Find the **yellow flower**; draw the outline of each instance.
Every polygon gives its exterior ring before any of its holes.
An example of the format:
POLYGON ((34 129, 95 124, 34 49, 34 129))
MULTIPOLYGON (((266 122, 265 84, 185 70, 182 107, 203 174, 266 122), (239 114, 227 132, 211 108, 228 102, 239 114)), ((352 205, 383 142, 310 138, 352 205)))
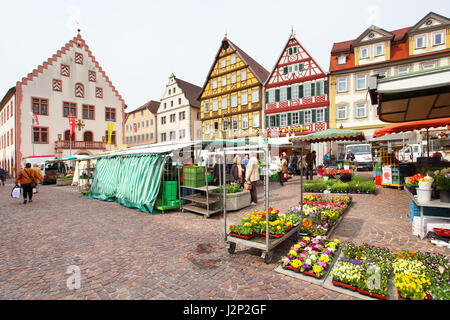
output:
POLYGON ((300 261, 297 259, 293 259, 290 263, 292 266, 293 267, 298 269, 300 266, 300 261))

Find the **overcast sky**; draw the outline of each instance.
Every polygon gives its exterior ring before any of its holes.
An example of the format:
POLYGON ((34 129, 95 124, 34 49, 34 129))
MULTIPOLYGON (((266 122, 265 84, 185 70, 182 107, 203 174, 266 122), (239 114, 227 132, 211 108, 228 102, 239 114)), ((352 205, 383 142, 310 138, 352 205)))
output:
POLYGON ((96 58, 124 99, 130 111, 150 100, 160 100, 169 77, 172 72, 179 78, 202 86, 226 31, 229 39, 245 51, 269 71, 273 68, 293 28, 299 41, 327 73, 329 69, 329 56, 333 43, 357 38, 367 27, 373 24, 389 31, 413 25, 431 11, 450 18, 450 1, 446 0, 318 0, 314 1, 294 0, 184 0, 120 1, 82 0, 12 1, 0 0, 0 98, 20 80, 75 36, 78 22, 83 37, 96 58))

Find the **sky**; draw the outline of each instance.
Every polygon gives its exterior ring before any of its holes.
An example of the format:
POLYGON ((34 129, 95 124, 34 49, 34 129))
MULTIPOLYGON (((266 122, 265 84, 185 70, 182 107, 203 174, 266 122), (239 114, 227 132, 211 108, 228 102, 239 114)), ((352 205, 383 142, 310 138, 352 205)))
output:
POLYGON ((134 110, 150 100, 160 101, 170 75, 174 73, 177 77, 202 87, 221 43, 225 35, 270 72, 273 68, 293 29, 298 40, 326 73, 329 69, 330 53, 333 43, 355 39, 372 24, 389 31, 414 25, 431 11, 450 18, 450 1, 446 0, 355 0, 323 0, 315 1, 293 0, 154 0, 148 1, 64 0, 0 1, 0 99, 21 79, 46 60, 76 35, 79 27, 83 37, 99 63, 124 99, 128 107, 127 112, 134 110))

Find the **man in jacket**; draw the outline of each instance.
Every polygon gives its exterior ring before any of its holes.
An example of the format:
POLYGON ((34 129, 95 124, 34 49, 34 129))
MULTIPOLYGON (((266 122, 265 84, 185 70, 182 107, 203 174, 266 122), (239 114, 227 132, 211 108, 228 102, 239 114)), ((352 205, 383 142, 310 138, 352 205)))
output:
POLYGON ((20 171, 16 178, 15 183, 17 187, 19 182, 23 190, 24 202, 25 205, 27 202, 27 196, 29 200, 29 202, 32 202, 33 190, 33 183, 37 184, 38 182, 36 181, 41 181, 41 183, 43 182, 42 178, 38 176, 36 171, 31 168, 31 164, 27 163, 24 169, 20 171))
POLYGON ((251 185, 250 196, 251 194, 251 204, 253 205, 257 203, 257 195, 256 186, 257 182, 260 178, 259 173, 258 161, 256 157, 256 153, 252 152, 250 156, 250 158, 245 171, 245 179, 247 183, 251 185))
POLYGON ((0 182, 4 188, 5 185, 6 178, 7 172, 2 168, 0 168, 0 182))
POLYGON ((307 172, 306 173, 306 180, 313 180, 313 169, 315 165, 316 167, 316 153, 317 152, 313 151, 307 154, 305 161, 306 159, 306 168, 307 172), (311 179, 308 179, 309 178, 311 179))

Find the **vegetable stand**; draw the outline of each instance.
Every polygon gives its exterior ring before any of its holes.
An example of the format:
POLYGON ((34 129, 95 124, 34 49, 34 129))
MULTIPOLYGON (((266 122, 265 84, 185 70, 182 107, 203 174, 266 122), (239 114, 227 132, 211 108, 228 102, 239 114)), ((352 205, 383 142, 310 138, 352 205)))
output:
MULTIPOLYGON (((296 233, 297 236, 301 225, 294 226, 279 238, 271 238, 269 234, 269 214, 266 214, 265 219, 265 233, 263 237, 258 237, 250 239, 239 238, 231 236, 228 232, 227 220, 226 193, 226 188, 223 188, 222 205, 224 217, 224 239, 227 244, 228 252, 232 255, 235 251, 237 243, 238 244, 248 247, 257 249, 262 251, 261 256, 267 264, 271 263, 273 258, 273 249, 296 233)), ((239 154, 245 154, 252 153, 262 155, 264 166, 262 172, 264 179, 264 204, 265 212, 269 212, 269 165, 269 146, 267 143, 262 146, 246 147, 245 150, 241 148, 226 148, 220 153, 226 158, 226 153, 239 154)), ((300 199, 303 199, 303 191, 301 186, 300 191, 300 199)), ((299 148, 303 149, 303 145, 299 148)), ((223 165, 225 169, 225 163, 223 165)))

